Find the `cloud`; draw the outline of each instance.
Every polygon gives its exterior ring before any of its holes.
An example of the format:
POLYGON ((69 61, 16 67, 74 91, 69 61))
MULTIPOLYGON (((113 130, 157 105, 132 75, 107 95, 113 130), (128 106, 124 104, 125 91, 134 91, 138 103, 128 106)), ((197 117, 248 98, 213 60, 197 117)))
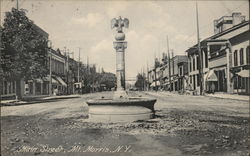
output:
POLYGON ((109 4, 106 10, 106 12, 108 16, 110 19, 116 17, 120 16, 120 13, 125 10, 126 10, 129 4, 129 3, 125 1, 121 1, 117 2, 113 1, 109 3, 107 4, 109 4))
POLYGON ((74 17, 70 20, 75 24, 87 25, 89 27, 93 27, 97 25, 98 23, 102 22, 103 18, 104 18, 101 14, 97 13, 89 13, 84 17, 74 17))
POLYGON ((194 33, 194 35, 187 36, 189 35, 183 34, 179 34, 175 36, 174 39, 175 41, 184 42, 195 42, 196 41, 196 37, 194 33))
POLYGON ((105 71, 111 72, 115 72, 115 60, 116 62, 115 54, 115 50, 113 48, 113 42, 111 40, 106 39, 102 40, 90 48, 89 57, 92 63, 97 63, 97 65, 102 67, 106 70, 105 71))

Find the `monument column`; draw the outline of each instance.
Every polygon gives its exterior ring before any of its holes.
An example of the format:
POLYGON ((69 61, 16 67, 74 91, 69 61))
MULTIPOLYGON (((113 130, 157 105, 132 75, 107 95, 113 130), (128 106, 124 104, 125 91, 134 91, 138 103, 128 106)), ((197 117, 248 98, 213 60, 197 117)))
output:
POLYGON ((117 91, 124 90, 125 90, 125 52, 124 54, 125 49, 127 46, 127 42, 115 41, 114 43, 114 47, 116 50, 116 69, 117 85, 117 91))
POLYGON ((117 89, 114 95, 114 98, 127 98, 127 95, 125 91, 125 50, 127 47, 127 43, 125 40, 125 35, 123 32, 123 27, 124 27, 128 28, 129 24, 129 22, 127 18, 123 18, 119 17, 120 18, 115 18, 111 20, 111 28, 116 28, 115 41, 113 42, 114 46, 114 48, 116 51, 116 67, 117 89))

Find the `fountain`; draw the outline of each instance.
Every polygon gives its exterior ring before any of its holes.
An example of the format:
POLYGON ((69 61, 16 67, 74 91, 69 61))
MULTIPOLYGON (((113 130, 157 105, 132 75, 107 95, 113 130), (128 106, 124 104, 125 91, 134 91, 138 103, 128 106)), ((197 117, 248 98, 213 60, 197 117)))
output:
POLYGON ((112 99, 102 98, 98 99, 88 100, 87 103, 89 107, 89 116, 92 121, 103 122, 130 122, 140 120, 146 120, 154 117, 155 109, 154 111, 154 106, 156 99, 147 98, 143 97, 129 97, 125 89, 125 50, 127 47, 127 43, 125 40, 125 35, 123 31, 123 27, 128 28, 129 26, 129 21, 127 18, 123 18, 119 17, 120 18, 113 18, 111 21, 111 29, 116 28, 117 33, 116 31, 115 40, 117 40, 113 42, 114 48, 116 51, 116 68, 117 88, 114 94, 112 99))

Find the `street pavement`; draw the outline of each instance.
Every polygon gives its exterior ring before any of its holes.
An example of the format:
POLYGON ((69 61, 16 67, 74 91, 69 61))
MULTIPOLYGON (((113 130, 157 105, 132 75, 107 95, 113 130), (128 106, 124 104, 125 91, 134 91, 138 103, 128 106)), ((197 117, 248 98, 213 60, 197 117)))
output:
POLYGON ((22 155, 72 155, 101 156, 105 155, 136 156, 184 156, 201 155, 224 156, 248 156, 248 144, 250 140, 249 133, 249 103, 246 101, 199 96, 181 95, 165 92, 129 92, 129 96, 141 96, 152 97, 158 99, 155 105, 156 113, 156 118, 146 121, 140 121, 128 123, 92 123, 88 118, 88 108, 85 102, 89 99, 105 97, 112 97, 113 92, 104 92, 99 93, 51 98, 41 101, 32 102, 20 105, 6 106, 1 107, 1 156, 22 155))

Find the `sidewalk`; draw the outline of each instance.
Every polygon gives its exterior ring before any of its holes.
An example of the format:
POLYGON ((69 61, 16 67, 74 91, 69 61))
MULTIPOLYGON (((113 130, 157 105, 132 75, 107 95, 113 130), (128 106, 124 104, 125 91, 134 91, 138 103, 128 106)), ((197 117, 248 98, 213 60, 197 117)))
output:
MULTIPOLYGON (((220 93, 216 92, 215 94, 205 94, 204 96, 217 98, 228 99, 237 100, 246 101, 250 101, 250 96, 246 95, 231 94, 219 92, 220 93)), ((161 91, 146 91, 146 93, 153 95, 163 95, 167 96, 182 95, 177 92, 161 91)), ((194 95, 182 94, 188 96, 192 96, 194 95)), ((195 95, 198 96, 200 95, 195 95)))
POLYGON ((44 102, 52 100, 67 98, 71 98, 78 97, 81 95, 75 94, 74 95, 70 95, 54 96, 47 96, 49 95, 43 96, 27 96, 25 97, 21 100, 11 99, 13 100, 1 100, 0 105, 1 106, 10 106, 26 104, 30 104, 39 102, 43 102, 44 100, 44 102))
POLYGON ((228 99, 239 100, 246 101, 250 101, 250 97, 247 95, 241 95, 235 94, 221 93, 216 93, 214 94, 207 94, 204 96, 219 98, 228 99))

